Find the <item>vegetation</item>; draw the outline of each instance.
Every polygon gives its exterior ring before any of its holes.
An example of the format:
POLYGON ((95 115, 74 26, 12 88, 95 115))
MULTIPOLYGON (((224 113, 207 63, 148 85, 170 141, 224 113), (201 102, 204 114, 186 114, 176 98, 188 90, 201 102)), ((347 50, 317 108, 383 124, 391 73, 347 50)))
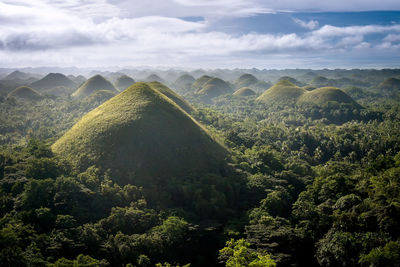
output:
MULTIPOLYGON (((249 70, 216 70, 215 74, 199 70, 191 72, 195 77, 207 74, 208 78, 200 78, 182 97, 161 83, 136 83, 117 95, 115 91, 99 90, 84 98, 72 98, 67 95, 51 96, 45 94, 35 102, 8 96, 7 90, 31 83, 32 75, 24 75, 24 80, 17 79, 1 80, 4 90, 0 94, 0 260, 1 266, 399 266, 400 254, 400 95, 379 87, 383 80, 400 75, 398 70, 286 70, 279 71, 249 70), (217 96, 205 104, 194 87, 206 80, 201 87, 215 75, 229 78, 233 85, 245 73, 255 75, 261 80, 275 80, 283 76, 293 77, 306 86, 299 87, 288 81, 280 81, 262 95, 267 101, 261 101, 257 96, 237 97, 232 92, 217 96), (334 81, 342 88, 313 88, 310 82, 319 75, 334 81), (282 101, 270 101, 274 97, 282 101)), ((172 82, 181 75, 172 75, 172 82)))

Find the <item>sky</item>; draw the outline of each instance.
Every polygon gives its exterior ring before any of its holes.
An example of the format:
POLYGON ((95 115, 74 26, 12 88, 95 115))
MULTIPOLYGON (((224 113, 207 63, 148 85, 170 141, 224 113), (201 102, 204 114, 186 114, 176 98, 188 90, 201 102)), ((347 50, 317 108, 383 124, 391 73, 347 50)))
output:
POLYGON ((294 68, 400 68, 400 0, 338 0, 332 1, 308 0, 105 0, 0 0, 0 67, 37 67, 41 66, 80 67, 135 67, 142 66, 188 68, 248 68, 271 69, 294 68))

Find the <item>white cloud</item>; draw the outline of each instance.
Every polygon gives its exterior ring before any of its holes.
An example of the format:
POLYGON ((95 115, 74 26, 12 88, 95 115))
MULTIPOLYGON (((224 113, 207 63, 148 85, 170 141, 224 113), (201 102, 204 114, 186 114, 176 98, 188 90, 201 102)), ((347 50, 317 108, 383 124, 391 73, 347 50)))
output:
MULTIPOLYGON (((80 66, 114 64, 128 65, 133 64, 167 64, 174 65, 207 62, 211 64, 226 64, 233 61, 240 63, 240 59, 250 61, 273 58, 281 55, 296 56, 315 54, 350 53, 354 51, 400 49, 399 45, 392 43, 400 40, 400 25, 381 26, 377 25, 338 27, 327 25, 318 28, 318 22, 313 20, 307 22, 299 20, 295 22, 311 31, 302 35, 294 33, 284 34, 267 34, 253 33, 238 35, 210 30, 208 20, 193 22, 178 18, 158 15, 132 17, 127 15, 130 11, 124 7, 125 1, 119 1, 117 7, 103 0, 99 1, 91 0, 52 1, 48 0, 17 0, 0 2, 0 51, 1 65, 15 64, 34 65, 76 65, 80 66), (364 41, 369 34, 387 34, 380 45, 364 41), (81 6, 83 1, 85 9, 81 6)), ((251 0, 252 6, 248 5, 249 1, 235 0, 229 8, 222 8, 228 0, 196 2, 192 0, 174 0, 174 5, 184 9, 191 8, 195 5, 208 14, 218 14, 222 15, 230 10, 238 15, 262 11, 261 1, 251 0)), ((137 4, 141 7, 149 2, 143 1, 137 4)))
POLYGON ((382 40, 385 42, 400 42, 400 34, 389 34, 382 40))
POLYGON ((318 28, 319 24, 319 22, 315 20, 311 20, 307 22, 304 21, 296 18, 293 19, 295 23, 296 23, 302 27, 310 30, 314 30, 314 29, 318 28))

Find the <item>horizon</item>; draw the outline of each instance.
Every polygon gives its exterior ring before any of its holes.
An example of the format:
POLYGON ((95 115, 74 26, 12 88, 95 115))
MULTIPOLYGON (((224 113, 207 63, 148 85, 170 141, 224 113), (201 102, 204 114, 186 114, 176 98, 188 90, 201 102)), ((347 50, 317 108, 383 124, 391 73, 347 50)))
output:
POLYGON ((45 0, 28 1, 24 0, 10 1, 0 1, 0 58, 0 67, 21 69, 30 67, 39 68, 43 66, 98 69, 105 68, 140 68, 144 66, 152 68, 203 69, 298 69, 380 69, 400 67, 400 2, 392 0, 374 1, 337 1, 333 3, 316 3, 311 0, 274 2, 255 0, 248 1, 240 0, 197 1, 187 0, 153 0, 149 2, 114 0, 89 1, 79 0, 56 2, 45 0))

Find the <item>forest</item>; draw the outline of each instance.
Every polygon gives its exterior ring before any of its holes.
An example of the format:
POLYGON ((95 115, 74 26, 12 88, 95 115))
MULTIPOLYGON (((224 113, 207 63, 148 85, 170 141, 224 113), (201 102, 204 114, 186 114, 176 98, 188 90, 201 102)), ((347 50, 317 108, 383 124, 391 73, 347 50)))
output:
POLYGON ((201 266, 400 266, 400 69, 322 69, 318 70, 302 69, 266 70, 250 69, 181 70, 124 69, 117 72, 99 71, 76 73, 46 73, 0 69, 0 266, 201 266))

